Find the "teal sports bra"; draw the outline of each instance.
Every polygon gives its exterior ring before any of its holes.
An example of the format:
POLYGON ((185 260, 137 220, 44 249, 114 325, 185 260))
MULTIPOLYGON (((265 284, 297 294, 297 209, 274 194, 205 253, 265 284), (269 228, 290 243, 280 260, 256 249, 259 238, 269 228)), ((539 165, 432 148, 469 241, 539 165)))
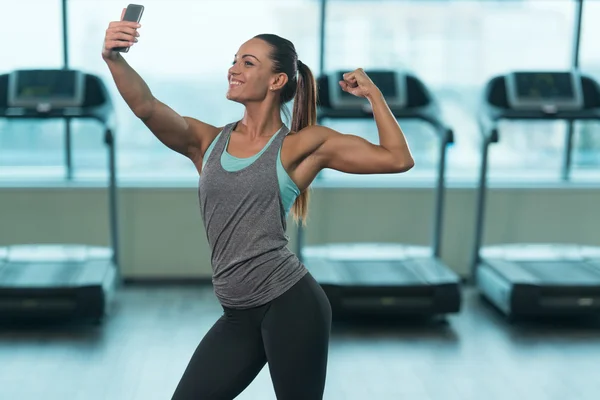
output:
MULTIPOLYGON (((281 159, 281 148, 279 148, 277 161, 277 174, 281 196, 286 218, 287 218, 293 204, 300 193, 300 191, 297 186, 289 176, 282 164, 281 159)), ((251 157, 245 158, 239 158, 232 155, 227 152, 229 139, 225 146, 225 150, 221 155, 221 166, 227 171, 233 172, 243 169, 260 157, 273 140, 281 131, 281 128, 277 133, 273 135, 269 141, 260 152, 251 157)), ((202 168, 204 166, 218 139, 222 133, 222 130, 209 146, 203 158, 202 168)))

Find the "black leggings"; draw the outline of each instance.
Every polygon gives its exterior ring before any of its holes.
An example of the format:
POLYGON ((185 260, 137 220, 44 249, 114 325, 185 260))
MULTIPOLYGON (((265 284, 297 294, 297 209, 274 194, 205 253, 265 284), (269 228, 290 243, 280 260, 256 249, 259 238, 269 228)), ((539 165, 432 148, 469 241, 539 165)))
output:
POLYGON ((243 310, 224 308, 224 313, 203 338, 192 357, 171 400, 234 399, 252 382, 267 362, 277 398, 281 400, 299 399, 304 400, 319 400, 323 398, 326 375, 329 337, 331 326, 331 310, 329 302, 321 288, 308 272, 301 280, 285 293, 269 303, 259 307, 243 310))

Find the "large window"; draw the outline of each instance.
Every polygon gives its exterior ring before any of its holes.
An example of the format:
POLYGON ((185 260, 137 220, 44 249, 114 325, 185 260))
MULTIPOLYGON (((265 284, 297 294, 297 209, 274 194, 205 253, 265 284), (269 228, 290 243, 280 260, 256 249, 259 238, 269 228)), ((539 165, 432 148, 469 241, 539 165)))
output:
MULTIPOLYGON (((445 118, 455 131, 456 143, 449 148, 447 173, 450 182, 475 182, 480 158, 479 134, 475 116, 483 84, 494 75, 513 69, 567 69, 571 64, 576 5, 572 0, 429 0, 327 0, 324 65, 326 71, 362 68, 407 68, 420 77, 438 98, 445 118)), ((273 32, 293 40, 302 60, 318 73, 319 64, 320 0, 201 0, 147 0, 138 42, 125 57, 160 99, 179 112, 219 126, 241 117, 244 108, 225 99, 227 70, 240 44, 258 33, 273 32)), ((71 66, 103 76, 116 103, 119 126, 117 134, 119 179, 123 182, 176 183, 196 184, 196 171, 188 160, 163 146, 131 112, 118 93, 100 53, 105 31, 110 21, 119 19, 125 3, 114 0, 68 0, 68 51, 71 66)), ((5 40, 4 53, 12 56, 0 58, 0 72, 21 68, 62 66, 61 0, 22 0, 4 8, 0 16, 0 34, 20 40, 5 40), (21 16, 27 15, 31 23, 23 24, 21 16)), ((490 157, 492 180, 560 180, 566 129, 564 122, 530 123, 503 123, 501 142, 492 146, 490 157)), ((64 123, 60 122, 0 121, 0 176, 13 178, 49 176, 61 178, 65 175, 64 123)), ((413 121, 400 121, 418 163, 408 174, 373 176, 350 175, 328 170, 321 175, 323 183, 346 182, 359 185, 377 180, 392 184, 432 183, 438 159, 438 139, 426 125, 413 121)), ((79 179, 105 178, 106 156, 99 128, 92 122, 74 122, 72 128, 74 178, 79 179)), ((600 171, 600 127, 596 124, 575 124, 573 174, 575 178, 600 171)), ((600 18, 600 2, 585 1, 580 60, 581 69, 600 80, 600 57, 595 43, 600 31, 594 22, 600 18)), ((359 134, 374 142, 379 142, 374 121, 326 121, 322 123, 346 133, 359 134)))
MULTIPOLYGON (((243 42, 260 33, 275 33, 291 40, 295 45, 301 60, 311 66, 318 65, 319 3, 311 0, 262 1, 232 0, 222 1, 155 0, 144 2, 145 10, 141 23, 140 40, 125 57, 130 64, 146 81, 156 97, 183 115, 188 115, 218 126, 242 117, 243 107, 224 98, 227 88, 226 73, 239 47, 243 42)), ((100 55, 100 47, 109 22, 120 18, 123 2, 102 0, 69 0, 70 52, 73 66, 104 76, 118 105, 119 129, 118 141, 120 178, 131 180, 193 180, 197 174, 192 164, 184 157, 170 150, 157 140, 133 114, 119 96, 108 70, 100 55)), ((87 164, 95 158, 98 165, 104 162, 103 154, 93 153, 90 148, 87 164)))
MULTIPOLYGON (((476 122, 477 105, 484 83, 494 75, 513 69, 568 69, 571 61, 575 6, 573 1, 540 0, 530 1, 358 1, 330 0, 327 7, 325 69, 330 70, 379 67, 407 69, 419 76, 432 90, 440 102, 446 119, 454 129, 456 142, 448 151, 449 179, 474 181, 480 158, 479 134, 476 122)), ((507 179, 546 177, 555 180, 560 176, 560 171, 565 130, 562 123, 504 123, 501 142, 492 146, 490 153, 491 177, 498 178, 505 174, 507 179)), ((436 138, 423 124, 401 123, 416 158, 416 168, 401 176, 381 176, 386 180, 433 179, 434 167, 438 161, 436 138)), ((353 122, 352 129, 372 140, 377 140, 375 125, 371 120, 360 123, 353 122)), ((373 177, 354 177, 328 170, 324 175, 325 179, 373 179, 373 177)), ((329 125, 351 129, 346 125, 330 120, 329 125)))
MULTIPOLYGON (((0 59, 0 74, 5 74, 14 69, 27 68, 60 68, 63 64, 61 9, 60 0, 21 0, 12 2, 6 2, 0 6, 0 36, 2 40, 2 55, 0 59)), ((18 179, 21 175, 33 173, 39 175, 55 174, 62 169, 64 158, 64 144, 62 132, 63 125, 61 121, 33 122, 0 119, 0 178, 14 177, 18 179)))

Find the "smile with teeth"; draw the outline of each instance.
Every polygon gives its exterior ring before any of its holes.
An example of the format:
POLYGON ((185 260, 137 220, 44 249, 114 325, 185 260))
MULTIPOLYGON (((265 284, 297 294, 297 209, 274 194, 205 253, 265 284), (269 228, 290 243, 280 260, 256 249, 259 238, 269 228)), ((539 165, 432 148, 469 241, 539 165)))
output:
POLYGON ((244 83, 239 81, 238 81, 234 79, 231 79, 229 83, 231 87, 232 86, 240 86, 244 83))

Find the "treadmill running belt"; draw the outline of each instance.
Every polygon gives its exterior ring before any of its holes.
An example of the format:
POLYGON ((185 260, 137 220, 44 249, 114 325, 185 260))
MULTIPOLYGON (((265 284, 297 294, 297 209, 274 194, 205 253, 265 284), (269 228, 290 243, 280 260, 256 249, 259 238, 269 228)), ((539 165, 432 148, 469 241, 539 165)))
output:
POLYGON ((0 275, 5 286, 32 287, 41 287, 66 286, 75 281, 81 270, 81 263, 77 262, 49 263, 8 263, 3 267, 0 275))
POLYGON ((419 284, 423 283, 423 279, 418 276, 412 269, 408 260, 403 261, 346 261, 342 263, 343 267, 344 283, 352 285, 379 286, 393 286, 419 284))
POLYGON ((528 261, 526 262, 522 261, 518 263, 523 269, 535 276, 546 284, 558 285, 562 286, 571 285, 600 285, 600 272, 592 265, 584 261, 546 261, 542 262, 528 261))
POLYGON ((102 260, 93 260, 86 262, 52 262, 48 263, 22 262, 8 263, 0 266, 0 286, 5 287, 34 288, 49 288, 66 287, 86 285, 94 285, 102 282, 111 271, 111 262, 102 260))

